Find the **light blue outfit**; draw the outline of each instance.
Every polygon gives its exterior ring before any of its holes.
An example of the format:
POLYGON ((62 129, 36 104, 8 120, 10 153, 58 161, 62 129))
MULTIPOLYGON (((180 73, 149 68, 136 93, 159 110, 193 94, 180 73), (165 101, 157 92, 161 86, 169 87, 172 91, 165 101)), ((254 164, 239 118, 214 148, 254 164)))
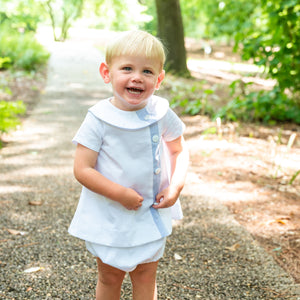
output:
POLYGON ((124 111, 117 108, 106 98, 90 108, 84 121, 73 139, 73 143, 78 143, 99 153, 95 169, 107 178, 126 187, 130 187, 144 197, 143 206, 136 211, 128 210, 119 203, 83 187, 79 202, 73 219, 69 228, 69 233, 86 241, 88 250, 101 259, 105 263, 126 271, 132 271, 138 264, 158 260, 163 254, 166 238, 172 231, 172 218, 181 219, 182 215, 179 199, 172 208, 156 209, 152 207, 157 194, 169 185, 169 173, 170 165, 165 143, 173 140, 182 135, 185 128, 184 124, 170 108, 167 100, 153 95, 144 109, 136 111, 124 111), (113 248, 115 254, 111 255, 113 248))

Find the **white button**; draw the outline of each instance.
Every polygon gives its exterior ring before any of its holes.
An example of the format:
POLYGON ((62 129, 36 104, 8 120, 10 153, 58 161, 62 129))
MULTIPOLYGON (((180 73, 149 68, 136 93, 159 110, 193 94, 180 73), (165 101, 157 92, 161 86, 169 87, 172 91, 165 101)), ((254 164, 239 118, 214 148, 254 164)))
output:
POLYGON ((158 135, 154 135, 152 138, 152 141, 156 143, 159 141, 159 136, 158 135))
POLYGON ((157 175, 162 171, 160 170, 162 169, 158 168, 156 169, 155 170, 155 174, 157 175))
POLYGON ((145 115, 144 119, 147 120, 148 120, 152 117, 149 115, 145 115))

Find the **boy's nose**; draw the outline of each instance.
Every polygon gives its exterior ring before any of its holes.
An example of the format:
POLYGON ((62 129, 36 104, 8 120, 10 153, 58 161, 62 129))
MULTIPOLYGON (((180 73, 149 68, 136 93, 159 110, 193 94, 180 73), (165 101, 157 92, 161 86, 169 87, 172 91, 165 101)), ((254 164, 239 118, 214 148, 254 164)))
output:
POLYGON ((132 81, 137 82, 142 82, 142 78, 141 74, 136 72, 136 73, 133 74, 132 81))

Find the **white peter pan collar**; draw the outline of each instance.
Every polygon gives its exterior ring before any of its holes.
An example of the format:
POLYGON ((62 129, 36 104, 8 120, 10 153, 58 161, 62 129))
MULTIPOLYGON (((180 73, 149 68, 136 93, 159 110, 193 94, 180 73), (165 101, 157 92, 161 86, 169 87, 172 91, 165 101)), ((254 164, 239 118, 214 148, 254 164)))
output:
POLYGON ((135 111, 127 111, 121 110, 116 107, 110 102, 111 98, 106 99, 99 102, 88 110, 92 113, 92 114, 103 121, 109 124, 120 128, 127 129, 138 129, 146 127, 164 117, 167 112, 169 107, 169 103, 166 99, 153 95, 148 101, 147 105, 142 109, 135 111))

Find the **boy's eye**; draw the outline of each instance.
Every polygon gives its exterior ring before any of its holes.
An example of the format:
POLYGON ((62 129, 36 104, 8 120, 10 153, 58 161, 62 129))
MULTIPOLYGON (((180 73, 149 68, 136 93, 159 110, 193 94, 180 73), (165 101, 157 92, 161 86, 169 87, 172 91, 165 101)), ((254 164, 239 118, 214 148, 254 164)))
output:
POLYGON ((131 71, 133 69, 130 67, 123 67, 123 70, 126 71, 131 71))
POLYGON ((154 73, 150 70, 146 69, 145 71, 144 69, 144 73, 148 74, 152 74, 154 73))

